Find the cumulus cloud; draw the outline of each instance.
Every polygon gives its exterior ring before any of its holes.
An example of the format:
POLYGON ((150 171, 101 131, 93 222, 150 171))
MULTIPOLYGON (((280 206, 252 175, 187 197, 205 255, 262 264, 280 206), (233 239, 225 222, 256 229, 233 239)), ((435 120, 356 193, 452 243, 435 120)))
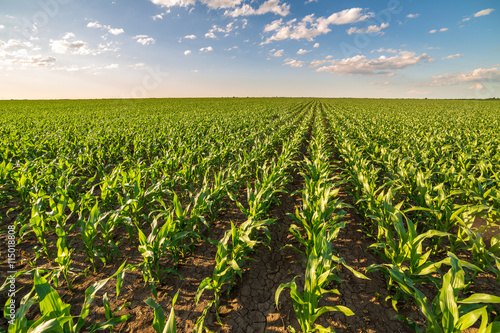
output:
POLYGON ((275 57, 282 57, 284 52, 284 49, 277 50, 273 49, 272 51, 271 49, 271 55, 275 57))
POLYGON ((433 81, 426 85, 433 86, 446 86, 464 83, 476 82, 481 83, 481 81, 491 81, 500 82, 500 69, 497 67, 492 67, 490 68, 478 68, 474 70, 469 72, 459 73, 449 73, 432 77, 433 81))
POLYGON ((196 0, 151 0, 152 3, 163 7, 169 7, 178 6, 185 7, 190 5, 194 5, 196 2, 196 0))
POLYGON ((471 20, 473 18, 481 17, 482 16, 486 16, 492 13, 495 9, 491 8, 487 9, 485 9, 477 12, 471 16, 466 17, 461 21, 464 22, 471 20))
POLYGON ((445 60, 458 58, 462 56, 461 54, 453 54, 455 55, 450 55, 442 58, 441 60, 445 60))
POLYGON ((213 51, 213 47, 211 46, 206 47, 200 48, 200 52, 209 52, 213 51))
POLYGON ((327 17, 320 17, 316 18, 313 14, 306 16, 299 21, 295 19, 283 23, 283 19, 276 20, 265 26, 264 32, 270 32, 273 34, 261 44, 267 44, 273 41, 278 41, 288 39, 293 39, 297 40, 304 39, 311 41, 316 37, 322 34, 326 34, 331 31, 330 26, 333 25, 337 25, 350 24, 362 21, 374 16, 374 13, 365 13, 362 8, 350 8, 333 14, 327 17))
POLYGON ((389 53, 397 53, 398 51, 394 49, 391 48, 387 49, 386 49, 382 47, 376 50, 372 50, 371 53, 377 52, 382 53, 384 52, 389 53))
POLYGON ((76 37, 74 33, 70 32, 67 33, 61 38, 65 40, 67 39, 74 38, 76 37))
POLYGON ((205 35, 206 38, 217 38, 215 32, 222 33, 224 34, 224 37, 226 37, 235 29, 239 28, 239 27, 234 25, 236 21, 235 21, 228 23, 225 27, 221 27, 217 25, 213 25, 212 27, 205 35))
POLYGON ((438 31, 443 32, 448 31, 448 28, 442 28, 438 31))
POLYGON ((298 68, 302 67, 305 63, 304 61, 299 61, 295 59, 292 59, 288 58, 284 60, 284 64, 289 66, 291 67, 298 68))
POLYGON ((184 53, 184 55, 188 55, 192 53, 192 51, 190 50, 186 50, 184 53))
POLYGON ((415 14, 411 13, 412 14, 409 14, 405 17, 410 18, 416 18, 420 16, 420 14, 416 13, 415 14))
POLYGON ((146 45, 153 44, 157 41, 154 38, 147 35, 137 35, 131 38, 135 40, 139 43, 143 45, 146 45))
POLYGON ((319 48, 320 44, 319 43, 315 43, 313 46, 313 48, 319 48))
POLYGON ((50 40, 49 44, 51 48, 52 52, 60 54, 75 54, 84 55, 91 54, 92 52, 89 47, 87 42, 80 40, 72 42, 65 40, 50 40))
POLYGON ((113 28, 109 25, 103 25, 98 22, 99 21, 95 21, 93 22, 89 22, 87 25, 88 28, 97 28, 103 30, 107 30, 110 34, 117 35, 124 33, 124 29, 120 28, 113 28))
POLYGON ((14 59, 9 63, 14 64, 19 64, 25 66, 45 67, 51 65, 56 62, 56 59, 52 57, 36 56, 30 56, 30 57, 14 59))
POLYGON ((31 42, 25 42, 19 39, 10 39, 6 42, 0 40, 0 49, 17 48, 26 48, 30 49, 35 47, 34 46, 31 42))
POLYGON ((6 27, 2 24, 0 24, 0 30, 6 29, 4 28, 6 27))
MULTIPOLYGON (((227 8, 234 7, 241 4, 242 0, 198 0, 212 9, 227 8)), ((197 0, 149 0, 154 4, 167 8, 177 6, 181 7, 185 7, 196 4, 197 0)))
POLYGON ((193 35, 187 35, 183 37, 186 39, 196 39, 197 37, 198 36, 191 34, 193 35))
MULTIPOLYGON (((395 74, 394 71, 401 70, 418 64, 422 62, 427 62, 432 60, 426 53, 416 56, 415 52, 401 51, 398 54, 391 57, 381 56, 375 59, 369 59, 363 55, 358 55, 348 58, 340 59, 324 60, 322 64, 330 64, 316 69, 317 72, 327 72, 340 75, 380 75, 391 76, 395 74)), ((319 65, 318 60, 313 65, 319 65)))
POLYGON ((110 64, 110 65, 103 67, 106 69, 119 69, 119 64, 110 64))
POLYGON ((489 9, 485 9, 475 13, 473 16, 473 17, 477 17, 484 16, 491 14, 494 10, 495 9, 490 8, 489 9))
POLYGON ((375 25, 369 25, 368 27, 364 28, 358 28, 352 27, 346 31, 350 35, 354 33, 378 33, 383 34, 383 32, 381 32, 381 30, 387 28, 389 25, 389 23, 383 23, 379 26, 375 25))
POLYGON ((282 16, 287 16, 290 12, 290 5, 285 3, 281 3, 280 0, 269 0, 261 4, 261 5, 256 9, 249 5, 245 4, 232 10, 227 10, 224 14, 229 16, 236 17, 240 16, 261 15, 271 13, 282 16))
POLYGON ((299 51, 297 51, 297 54, 300 55, 305 54, 312 51, 309 50, 299 49, 299 51))

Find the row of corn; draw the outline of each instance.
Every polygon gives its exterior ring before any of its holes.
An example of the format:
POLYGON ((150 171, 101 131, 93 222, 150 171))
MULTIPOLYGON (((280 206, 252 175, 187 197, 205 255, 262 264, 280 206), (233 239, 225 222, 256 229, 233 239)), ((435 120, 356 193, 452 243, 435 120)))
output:
POLYGON ((386 276, 388 288, 393 293, 389 299, 396 311, 400 305, 411 301, 415 303, 425 319, 425 325, 414 318, 408 318, 402 315, 396 316, 417 332, 460 332, 476 324, 480 333, 500 331, 500 320, 499 311, 493 304, 500 303, 500 297, 482 292, 473 292, 475 279, 480 273, 489 272, 500 278, 500 235, 496 219, 498 215, 498 174, 487 168, 499 156, 482 156, 478 172, 473 169, 478 166, 464 165, 460 169, 450 168, 451 156, 431 155, 436 150, 444 151, 440 139, 449 140, 446 150, 456 158, 468 154, 453 147, 458 145, 456 137, 447 137, 437 129, 429 136, 395 127, 403 125, 401 119, 385 117, 365 110, 340 110, 332 105, 325 105, 323 115, 328 121, 334 144, 348 174, 356 207, 365 217, 365 232, 375 240, 370 247, 385 263, 371 265, 367 271, 380 271, 386 276), (490 244, 486 244, 482 237, 482 230, 496 228, 497 234, 491 238, 490 244), (421 290, 424 285, 434 286, 433 300, 421 290), (484 218, 487 224, 482 228, 473 228, 476 218, 484 218), (457 254, 464 251, 469 254, 467 260, 461 259, 457 254), (479 188, 481 193, 473 194, 479 188), (385 133, 390 128, 392 132, 385 133))

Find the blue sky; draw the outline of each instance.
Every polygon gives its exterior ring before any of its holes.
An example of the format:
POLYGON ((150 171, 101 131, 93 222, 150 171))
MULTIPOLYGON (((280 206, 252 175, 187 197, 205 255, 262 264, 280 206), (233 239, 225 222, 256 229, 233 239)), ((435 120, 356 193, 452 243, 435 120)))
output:
POLYGON ((473 98, 500 97, 500 10, 498 1, 401 1, 263 0, 41 0, 37 1, 2 1, 0 7, 0 99, 23 98, 80 98, 268 96, 443 98, 473 98))

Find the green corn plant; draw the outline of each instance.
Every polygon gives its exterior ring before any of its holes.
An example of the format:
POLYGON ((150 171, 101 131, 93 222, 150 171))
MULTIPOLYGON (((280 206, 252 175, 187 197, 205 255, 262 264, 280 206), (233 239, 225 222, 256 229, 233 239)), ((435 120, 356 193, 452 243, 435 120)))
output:
POLYGON ((32 206, 31 213, 31 217, 28 225, 32 230, 35 234, 40 244, 41 249, 35 247, 34 249, 37 253, 37 259, 40 252, 44 253, 48 260, 52 260, 52 255, 49 249, 49 244, 46 238, 47 232, 54 230, 50 225, 48 219, 44 215, 42 210, 43 204, 44 199, 48 198, 48 196, 44 196, 37 199, 35 203, 32 206))
MULTIPOLYGON (((286 284, 281 284, 276 291, 275 296, 275 301, 277 308, 279 303, 279 297, 284 288, 290 288, 290 296, 292 297, 294 309, 301 328, 304 333, 315 332, 333 332, 332 328, 326 328, 314 322, 324 313, 335 311, 339 311, 349 316, 354 315, 352 311, 346 307, 340 305, 336 306, 326 306, 318 307, 318 303, 323 296, 328 293, 340 294, 337 289, 333 289, 327 290, 326 287, 333 281, 340 283, 340 278, 332 272, 335 267, 332 259, 331 246, 330 242, 326 238, 328 235, 324 227, 320 235, 323 236, 318 238, 313 249, 308 256, 305 279, 305 283, 303 291, 299 291, 295 279, 286 284)), ((289 327, 290 331, 294 332, 293 328, 289 327)))
MULTIPOLYGON (((424 240, 435 237, 445 237, 450 234, 435 230, 429 230, 424 233, 419 234, 417 230, 417 226, 399 210, 400 205, 397 205, 394 210, 389 211, 392 223, 392 225, 387 227, 383 226, 379 226, 379 233, 381 242, 375 243, 369 246, 373 250, 386 260, 388 264, 400 267, 404 270, 408 270, 407 274, 410 278, 419 275, 427 275, 434 271, 435 264, 427 259, 433 250, 423 251, 423 244, 424 240)), ((367 269, 369 271, 381 265, 374 264, 367 269)))
POLYGON ((157 333, 176 333, 176 325, 174 307, 178 297, 179 291, 173 296, 172 305, 169 317, 167 320, 163 310, 160 305, 157 304, 152 298, 148 298, 145 302, 149 306, 154 309, 153 327, 157 333))
MULTIPOLYGON (((454 254, 448 253, 451 269, 444 275, 437 295, 432 302, 429 302, 426 296, 414 286, 413 281, 399 268, 394 267, 389 270, 391 276, 397 283, 403 292, 411 296, 415 301, 420 310, 427 320, 426 332, 431 333, 441 333, 445 332, 454 333, 459 333, 473 325, 481 318, 481 324, 479 332, 494 332, 493 328, 498 328, 500 323, 497 321, 489 323, 488 312, 489 306, 484 304, 500 303, 500 297, 492 295, 477 293, 465 298, 460 298, 458 294, 466 288, 465 277, 463 262, 457 258, 454 254)), ((399 315, 395 318, 405 321, 416 332, 423 332, 411 318, 406 318, 403 316, 399 315)), ((475 267, 469 264, 468 267, 475 267)), ((475 269, 480 270, 476 266, 475 269)))
POLYGON ((56 228, 56 233, 58 237, 57 244, 56 242, 57 248, 57 257, 55 260, 58 264, 60 268, 59 272, 63 274, 63 276, 66 281, 69 290, 72 290, 73 288, 72 280, 69 275, 74 272, 70 272, 71 261, 71 255, 74 249, 68 249, 67 238, 68 234, 59 224, 56 228))
MULTIPOLYGON (((60 333, 73 333, 82 332, 89 314, 90 306, 94 300, 97 292, 112 278, 123 279, 123 272, 126 263, 124 262, 117 271, 117 272, 108 278, 96 282, 85 291, 85 300, 79 316, 75 317, 70 314, 71 305, 63 302, 55 290, 50 286, 45 277, 41 276, 37 268, 34 273, 34 287, 21 301, 14 318, 10 323, 7 333, 27 333, 31 332, 60 333), (38 320, 27 320, 26 315, 27 311, 35 304, 39 305, 41 316, 38 320), (73 318, 77 318, 76 323, 73 318)), ((126 321, 131 315, 126 315, 118 317, 112 317, 104 322, 91 324, 86 331, 90 332, 94 332, 110 328, 126 321)), ((13 298, 9 298, 4 307, 4 316, 9 317, 7 310, 13 298)))
MULTIPOLYGON (((116 309, 112 310, 107 293, 105 293, 102 299, 103 301, 104 313, 107 320, 107 324, 94 324, 90 325, 90 329, 96 329, 103 330, 107 327, 109 327, 109 332, 112 333, 114 326, 122 322, 122 318, 126 316, 121 316, 117 317, 116 314, 121 311, 125 307, 130 306, 131 302, 126 302, 121 305, 116 309)), ((126 272, 124 270, 122 273, 126 272)))
POLYGON ((211 277, 206 278, 199 284, 195 299, 197 305, 202 295, 205 290, 214 290, 214 299, 210 301, 204 309, 202 314, 196 323, 196 332, 202 332, 204 319, 212 306, 215 306, 217 320, 222 323, 219 316, 220 308, 220 295, 224 285, 229 284, 228 295, 237 274, 241 279, 245 262, 250 259, 248 256, 253 250, 256 245, 260 243, 253 235, 259 230, 263 230, 269 239, 270 237, 269 232, 267 228, 269 224, 273 223, 274 219, 261 220, 257 221, 249 219, 238 228, 231 222, 231 230, 226 231, 225 235, 217 244, 218 248, 216 256, 216 266, 211 277))
POLYGON ((144 260, 141 264, 144 281, 149 285, 156 299, 157 293, 156 284, 163 284, 163 274, 167 273, 174 274, 178 274, 176 267, 182 254, 189 246, 189 242, 186 244, 185 240, 191 238, 195 237, 199 235, 191 231, 181 231, 173 216, 173 213, 166 214, 164 225, 158 228, 158 217, 154 219, 151 225, 151 231, 147 238, 143 231, 138 225, 137 227, 139 246, 138 248, 144 260), (160 259, 167 254, 171 255, 175 267, 160 268, 160 259))
POLYGON ((327 233, 328 241, 334 240, 337 236, 340 230, 346 224, 339 222, 345 213, 338 210, 348 206, 336 200, 331 200, 338 194, 339 188, 333 188, 326 183, 321 186, 323 184, 315 184, 312 178, 305 177, 305 187, 302 193, 302 209, 296 208, 295 215, 288 213, 288 216, 297 223, 290 226, 290 231, 297 241, 304 245, 306 251, 305 253, 298 249, 291 246, 291 247, 307 256, 309 255, 309 251, 313 249, 318 237, 323 237, 320 235, 322 228, 327 228, 327 233), (304 230, 304 235, 302 235, 300 227, 304 230))
POLYGON ((98 232, 98 226, 100 214, 98 203, 97 201, 90 212, 89 216, 87 220, 81 218, 79 219, 80 225, 80 232, 85 248, 86 255, 92 266, 94 273, 96 270, 95 256, 99 257, 103 262, 104 265, 106 265, 106 261, 104 256, 100 254, 95 245, 96 240, 98 232))

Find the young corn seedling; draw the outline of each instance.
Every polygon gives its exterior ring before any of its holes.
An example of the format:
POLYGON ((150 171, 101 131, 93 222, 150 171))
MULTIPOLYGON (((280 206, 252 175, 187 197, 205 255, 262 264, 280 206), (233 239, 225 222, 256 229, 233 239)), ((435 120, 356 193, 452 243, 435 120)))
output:
POLYGON ((178 291, 173 298, 172 303, 170 314, 167 320, 164 312, 160 305, 157 304, 152 298, 148 298, 145 302, 149 306, 154 309, 153 327, 157 333, 176 333, 176 327, 174 307, 178 297, 180 291, 178 291))
MULTIPOLYGON (((398 267, 402 267, 404 271, 408 270, 407 275, 411 277, 419 275, 427 275, 432 271, 434 263, 428 260, 432 250, 429 250, 423 253, 423 241, 429 238, 438 237, 445 237, 450 234, 435 230, 429 230, 424 233, 419 234, 417 230, 417 226, 400 211, 397 205, 394 210, 389 212, 393 224, 387 228, 385 227, 379 227, 379 232, 382 242, 372 244, 368 247, 376 250, 374 251, 387 260, 387 263, 398 267)), ((374 264, 367 269, 370 270, 381 265, 374 264)))
POLYGON ((97 237, 100 214, 98 203, 96 202, 92 209, 91 208, 90 214, 87 220, 83 219, 79 219, 80 225, 80 232, 82 239, 84 243, 86 255, 92 266, 94 272, 96 271, 95 256, 97 256, 102 260, 104 265, 106 265, 106 261, 104 256, 98 251, 94 244, 97 237))
MULTIPOLYGON (((481 325, 478 332, 497 332, 494 330, 500 328, 500 322, 496 321, 489 323, 489 318, 488 313, 493 309, 489 306, 484 304, 500 303, 500 297, 492 295, 477 293, 465 298, 460 298, 459 294, 467 285, 465 282, 465 271, 461 261, 452 253, 448 253, 451 267, 448 272, 444 275, 442 281, 438 294, 430 304, 425 296, 413 285, 413 281, 409 278, 399 269, 394 269, 390 270, 390 274, 404 292, 413 297, 420 310, 427 319, 427 325, 426 332, 433 333, 441 333, 445 332, 454 333, 459 333, 472 326, 481 318, 481 325)), ((404 321, 413 329, 417 332, 424 333, 412 320, 400 315, 395 317, 404 321)))
MULTIPOLYGON (((8 333, 32 333, 37 332, 52 333, 75 333, 82 332, 89 314, 90 306, 94 300, 97 292, 113 277, 117 277, 117 292, 123 278, 124 262, 117 271, 117 272, 108 278, 98 281, 86 289, 84 303, 79 316, 75 317, 70 314, 71 305, 63 302, 55 290, 50 286, 45 277, 41 276, 38 269, 35 270, 34 277, 34 287, 21 301, 15 315, 7 330, 8 333), (25 317, 27 312, 33 304, 38 304, 41 312, 41 317, 37 320, 29 320, 25 317), (74 318, 78 319, 74 323, 74 318)), ((131 315, 125 315, 118 317, 112 317, 105 322, 92 324, 85 330, 91 333, 104 330, 125 322, 131 315)), ((12 301, 12 296, 6 303, 4 309, 4 315, 7 317, 11 316, 7 312, 12 301)))
POLYGON ((158 220, 156 217, 151 224, 151 232, 147 238, 142 229, 138 225, 137 227, 139 246, 139 250, 144 259, 142 265, 141 263, 144 281, 149 284, 154 296, 157 297, 157 293, 156 284, 163 284, 163 273, 179 274, 175 268, 179 260, 181 254, 189 247, 189 242, 186 246, 185 240, 195 237, 199 235, 191 231, 180 231, 172 213, 166 215, 165 222, 162 227, 158 227, 158 220), (167 252, 171 256, 174 263, 174 268, 160 268, 160 260, 167 252))
POLYGON ((49 244, 46 238, 46 233, 53 230, 50 226, 47 219, 44 215, 42 208, 43 204, 43 200, 49 196, 44 196, 37 199, 35 203, 32 205, 31 214, 29 225, 35 234, 41 246, 41 249, 35 248, 35 251, 37 251, 37 259, 39 255, 39 251, 45 254, 45 255, 50 262, 52 259, 52 255, 49 249, 49 244))
POLYGON ((229 287, 227 291, 229 295, 236 273, 241 279, 245 261, 249 260, 248 256, 260 241, 254 239, 254 234, 259 230, 263 230, 269 239, 269 233, 267 226, 275 221, 271 219, 255 221, 250 219, 237 228, 231 222, 231 230, 226 231, 225 235, 218 243, 218 248, 216 256, 216 266, 211 277, 205 278, 201 283, 196 294, 195 299, 196 305, 205 290, 214 290, 214 299, 210 301, 204 309, 202 314, 196 323, 196 332, 201 333, 203 328, 204 319, 212 306, 215 306, 217 320, 222 324, 219 316, 220 306, 220 296, 223 286, 229 283, 229 287))
POLYGON ((69 249, 67 242, 67 233, 59 224, 56 228, 56 233, 58 237, 57 244, 57 251, 58 249, 57 257, 55 260, 60 266, 59 272, 56 276, 62 273, 66 281, 69 290, 73 290, 72 280, 69 275, 71 273, 70 268, 72 260, 71 259, 71 255, 74 249, 69 249))
MULTIPOLYGON (((352 311, 346 307, 342 306, 326 306, 318 307, 318 303, 323 296, 328 293, 340 294, 337 289, 333 289, 327 290, 326 287, 333 281, 341 282, 339 277, 332 272, 335 267, 332 258, 331 245, 327 238, 327 233, 324 227, 307 259, 307 263, 305 279, 305 283, 303 291, 299 291, 294 278, 291 282, 282 285, 276 290, 275 299, 276 306, 278 307, 280 294, 284 288, 290 288, 290 296, 292 297, 294 309, 301 328, 304 333, 315 332, 333 332, 332 328, 326 328, 314 322, 324 313, 335 311, 339 311, 348 316, 355 315, 352 311)), ((290 331, 294 332, 293 328, 289 327, 290 331)))

